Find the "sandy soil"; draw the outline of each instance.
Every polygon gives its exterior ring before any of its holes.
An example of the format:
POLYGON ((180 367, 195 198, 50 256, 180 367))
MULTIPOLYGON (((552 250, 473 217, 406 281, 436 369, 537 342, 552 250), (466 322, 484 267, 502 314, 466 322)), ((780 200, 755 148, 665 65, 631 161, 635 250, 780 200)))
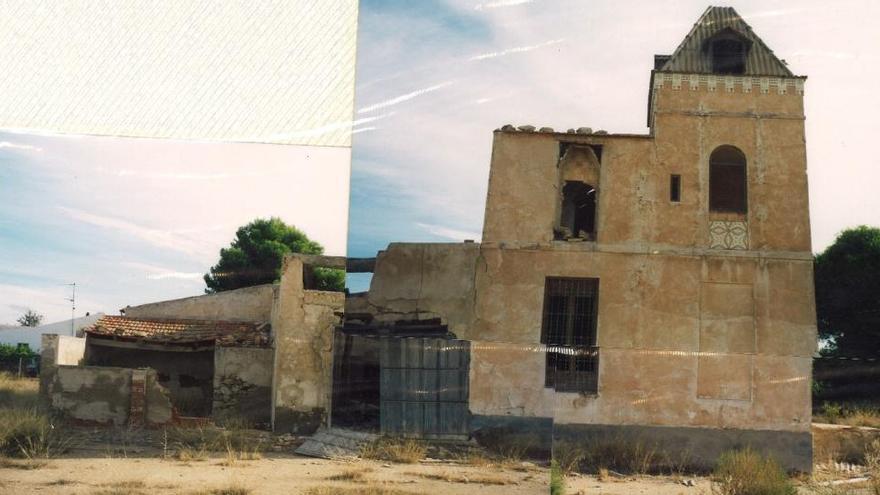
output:
MULTIPOLYGON (((129 482, 137 482, 133 493, 155 495, 190 494, 207 495, 205 490, 235 486, 251 489, 251 495, 301 494, 310 488, 321 487, 357 488, 380 487, 400 490, 408 494, 441 495, 480 494, 491 495, 544 494, 549 492, 549 473, 547 469, 535 466, 512 466, 504 469, 472 466, 446 462, 411 464, 392 464, 379 461, 359 460, 349 461, 317 459, 285 454, 266 454, 263 459, 236 462, 230 465, 220 456, 198 461, 165 460, 155 457, 133 458, 74 455, 49 461, 46 465, 33 470, 0 466, 0 494, 96 495, 129 482), (331 476, 360 471, 364 479, 347 481, 329 480, 331 476)), ((617 495, 640 494, 673 495, 712 495, 711 483, 707 478, 697 477, 640 476, 599 480, 591 475, 574 475, 566 478, 566 495, 617 495), (682 484, 691 479, 693 486, 682 484)), ((850 489, 853 494, 870 493, 864 485, 852 485, 850 489)), ((816 492, 802 485, 798 492, 803 495, 828 492, 816 492)))
POLYGON ((416 493, 452 495, 475 493, 508 495, 546 493, 548 484, 547 469, 536 467, 499 470, 445 463, 419 464, 393 464, 362 460, 346 462, 268 453, 263 459, 237 462, 227 466, 223 457, 187 462, 149 458, 69 457, 51 460, 46 466, 36 469, 0 468, 0 493, 4 494, 89 495, 125 482, 143 482, 142 490, 150 495, 183 493, 235 485, 252 489, 253 495, 298 494, 312 487, 334 486, 345 487, 383 486, 416 493), (362 481, 329 481, 328 477, 351 471, 366 471, 362 481), (489 479, 490 483, 481 483, 480 478, 489 479))

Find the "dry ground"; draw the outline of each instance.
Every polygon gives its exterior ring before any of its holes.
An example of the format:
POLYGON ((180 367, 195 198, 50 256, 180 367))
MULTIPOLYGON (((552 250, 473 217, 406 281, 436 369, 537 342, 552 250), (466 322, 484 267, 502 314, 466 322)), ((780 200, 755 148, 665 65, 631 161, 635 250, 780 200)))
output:
MULTIPOLYGON (((60 495, 186 494, 203 492, 207 495, 212 490, 235 486, 247 489, 254 495, 308 494, 310 489, 329 487, 354 489, 381 488, 388 490, 388 495, 409 493, 454 495, 471 493, 508 495, 546 493, 548 484, 547 470, 542 468, 496 469, 450 464, 394 464, 363 460, 349 462, 318 459, 277 454, 267 454, 261 459, 235 462, 231 465, 221 456, 195 461, 164 460, 159 458, 122 458, 78 457, 75 452, 68 456, 49 460, 47 464, 37 469, 0 468, 0 493, 60 495)), ((362 495, 356 491, 327 491, 326 495, 362 495)), ((381 491, 364 491, 363 495, 380 495, 381 491)))
MULTIPOLYGON (((0 458, 0 494, 93 495, 267 495, 276 494, 331 495, 418 495, 501 494, 505 495, 549 493, 550 475, 548 468, 510 458, 505 461, 494 461, 478 455, 458 461, 399 463, 380 460, 326 460, 297 456, 287 452, 258 453, 244 437, 222 437, 221 452, 204 450, 199 442, 217 443, 207 433, 193 430, 180 439, 189 441, 186 448, 169 449, 168 435, 157 437, 157 432, 54 428, 36 410, 36 380, 16 380, 0 375, 0 431, 19 421, 37 428, 50 427, 51 438, 71 439, 72 450, 59 456, 56 441, 52 439, 50 451, 39 450, 30 453, 36 460, 0 458), (224 455, 222 445, 231 450, 224 455)), ((799 480, 799 493, 813 495, 875 495, 866 482, 822 487, 816 483, 864 477, 866 445, 880 437, 880 430, 840 425, 814 425, 814 453, 818 464, 814 478, 799 480)), ((573 474, 565 478, 565 495, 606 494, 709 495, 717 492, 708 478, 695 476, 602 476, 573 474)), ((263 432, 260 442, 272 443, 270 434, 263 432)))

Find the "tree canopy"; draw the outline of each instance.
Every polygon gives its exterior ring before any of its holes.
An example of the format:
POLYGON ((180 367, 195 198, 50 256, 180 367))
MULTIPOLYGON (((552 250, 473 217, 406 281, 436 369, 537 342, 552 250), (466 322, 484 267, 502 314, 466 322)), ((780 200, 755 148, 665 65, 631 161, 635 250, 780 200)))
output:
POLYGON ((31 309, 27 309, 25 313, 16 320, 21 326, 30 327, 35 327, 40 325, 44 317, 43 315, 36 312, 31 309))
POLYGON ((866 226, 860 226, 842 232, 831 246, 815 257, 815 282, 818 328, 821 337, 831 343, 823 352, 832 355, 852 357, 880 357, 880 229, 866 226))
MULTIPOLYGON (((292 253, 313 254, 323 254, 323 248, 319 243, 311 240, 301 231, 276 217, 266 219, 257 219, 238 229, 230 247, 221 249, 219 262, 203 277, 207 286, 205 292, 212 293, 274 282, 280 279, 282 264, 285 255, 292 253)), ((314 273, 318 290, 344 291, 344 270, 316 269, 314 273)))

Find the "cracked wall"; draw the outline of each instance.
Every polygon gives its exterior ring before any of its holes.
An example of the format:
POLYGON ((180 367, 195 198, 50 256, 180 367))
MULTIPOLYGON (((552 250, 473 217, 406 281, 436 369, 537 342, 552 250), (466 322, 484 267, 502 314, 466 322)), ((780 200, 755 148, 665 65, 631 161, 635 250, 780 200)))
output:
POLYGON ((675 90, 667 87, 654 90, 654 134, 645 136, 495 131, 482 244, 393 244, 378 256, 370 291, 356 309, 374 312, 378 321, 412 315, 439 316, 458 337, 473 341, 470 407, 474 414, 498 416, 553 417, 557 424, 678 426, 809 432, 811 357, 817 346, 807 199, 802 97, 796 94, 753 93, 733 96, 726 92, 675 90), (544 356, 539 344, 545 279, 549 277, 599 277, 598 344, 600 348, 599 390, 597 395, 556 393, 544 386, 544 356), (737 146, 748 156, 749 208, 745 215, 708 212, 708 157, 722 143, 737 146), (598 180, 597 241, 553 241, 553 228, 558 224, 560 176, 598 180), (743 222, 748 234, 743 248, 714 249, 709 228, 712 221, 743 222), (595 166, 594 160, 565 160, 560 171, 560 142, 602 147, 598 174, 578 162, 595 166), (681 175, 681 202, 669 201, 669 174, 681 175))
POLYGON ((137 410, 138 420, 150 425, 166 424, 173 420, 173 411, 167 391, 159 384, 154 369, 134 370, 130 368, 82 366, 69 362, 75 359, 75 350, 85 346, 69 337, 53 335, 43 335, 41 358, 40 391, 41 401, 67 420, 84 424, 113 425, 119 426, 129 424, 133 410, 133 394, 141 394, 140 401, 134 403, 143 409, 137 410), (139 373, 143 382, 141 387, 132 387, 134 373, 139 373))
POLYGON ((310 433, 327 422, 332 390, 332 347, 334 331, 344 306, 344 293, 307 290, 303 288, 303 262, 295 256, 288 256, 285 261, 272 313, 272 327, 275 350, 273 382, 272 422, 275 431, 289 431, 299 433, 310 433))
POLYGON ((238 347, 216 347, 214 351, 213 404, 212 416, 216 419, 243 418, 256 425, 269 424, 271 407, 271 392, 274 350, 270 349, 238 347))

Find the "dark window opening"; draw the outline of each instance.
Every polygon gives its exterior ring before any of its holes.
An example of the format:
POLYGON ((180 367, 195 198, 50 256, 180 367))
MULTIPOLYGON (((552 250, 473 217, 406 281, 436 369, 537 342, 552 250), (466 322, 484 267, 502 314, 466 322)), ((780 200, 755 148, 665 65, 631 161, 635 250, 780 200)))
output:
POLYGON ((595 241, 596 191, 594 187, 579 181, 566 181, 563 190, 562 209, 560 223, 561 228, 557 233, 557 239, 580 238, 595 241))
POLYGON ((709 206, 711 211, 741 213, 747 213, 747 183, 746 160, 744 154, 737 148, 725 145, 716 148, 710 156, 709 173, 709 206))
POLYGON ((741 40, 725 38, 712 41, 711 46, 712 70, 714 73, 727 74, 745 74, 747 46, 741 40))
POLYGON ((596 345, 596 329, 598 302, 598 278, 557 278, 551 277, 546 279, 541 342, 547 346, 545 377, 545 386, 563 392, 595 393, 597 389, 598 363, 598 349, 596 345))
POLYGON ((681 175, 670 175, 670 201, 676 203, 681 201, 681 175))

